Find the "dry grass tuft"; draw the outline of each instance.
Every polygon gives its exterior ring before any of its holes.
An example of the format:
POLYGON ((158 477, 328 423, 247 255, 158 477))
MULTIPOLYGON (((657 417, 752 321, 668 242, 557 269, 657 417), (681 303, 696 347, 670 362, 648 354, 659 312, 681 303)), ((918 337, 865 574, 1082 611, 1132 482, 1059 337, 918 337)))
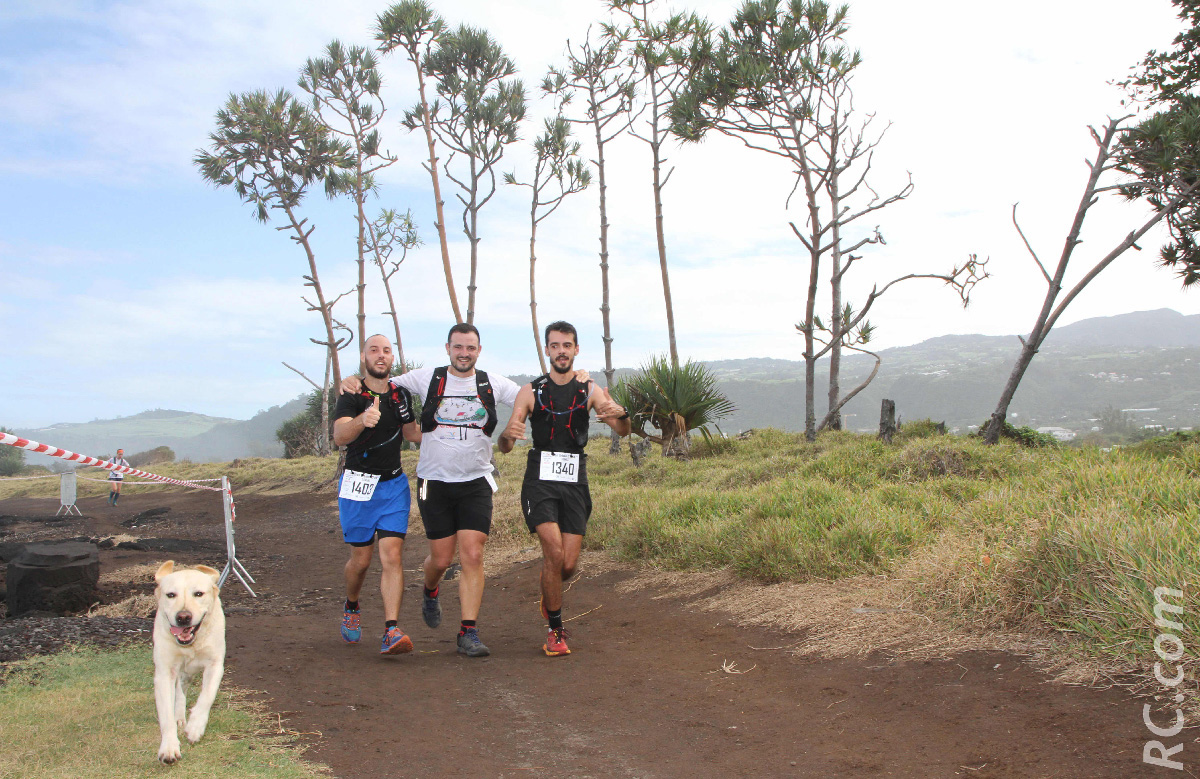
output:
POLYGON ((122 617, 130 617, 149 618, 154 616, 157 609, 156 599, 152 595, 142 594, 136 594, 117 603, 93 606, 88 612, 87 616, 122 617))
MULTIPOLYGON (((100 576, 100 584, 123 585, 136 583, 143 584, 154 583, 154 576, 161 564, 157 563, 145 563, 109 571, 103 571, 100 576)), ((117 536, 121 541, 138 540, 134 536, 117 536)))

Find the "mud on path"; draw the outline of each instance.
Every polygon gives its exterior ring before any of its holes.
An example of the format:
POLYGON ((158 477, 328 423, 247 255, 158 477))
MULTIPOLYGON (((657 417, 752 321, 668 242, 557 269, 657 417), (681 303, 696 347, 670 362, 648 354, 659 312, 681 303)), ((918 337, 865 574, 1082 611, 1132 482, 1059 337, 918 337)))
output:
MULTIPOLYGON (((1116 689, 1098 690, 1054 684, 1016 655, 971 651, 943 661, 891 661, 884 656, 830 660, 788 654, 797 636, 767 629, 738 627, 726 616, 689 607, 698 596, 654 598, 654 592, 617 589, 634 574, 590 554, 565 600, 572 655, 547 659, 540 650, 545 629, 537 609, 537 551, 492 556, 480 624, 481 636, 493 652, 485 659, 456 655, 457 581, 443 584, 444 623, 431 630, 420 620, 420 564, 426 550, 418 517, 405 549, 406 589, 400 624, 417 645, 413 654, 382 658, 377 651, 383 623, 376 561, 363 592, 363 643, 345 646, 339 636, 345 552, 337 531, 336 508, 329 495, 243 496, 238 500, 237 549, 260 597, 255 600, 231 577, 222 594, 228 616, 227 681, 260 691, 286 728, 305 734, 311 758, 329 765, 337 777, 677 777, 976 777, 1119 778, 1159 776, 1166 770, 1142 764, 1142 744, 1150 737, 1141 721, 1141 702, 1116 689)), ((0 541, 126 533, 149 537, 219 540, 223 531, 220 504, 210 494, 161 493, 124 495, 115 509, 99 497, 81 500, 86 518, 46 525, 26 519, 51 515, 58 501, 26 499, 0 501, 0 515, 10 516, 0 541), (141 510, 172 506, 168 515, 132 531, 118 524, 141 510)), ((102 567, 120 567, 168 559, 223 567, 221 557, 114 549, 102 553, 102 567)))

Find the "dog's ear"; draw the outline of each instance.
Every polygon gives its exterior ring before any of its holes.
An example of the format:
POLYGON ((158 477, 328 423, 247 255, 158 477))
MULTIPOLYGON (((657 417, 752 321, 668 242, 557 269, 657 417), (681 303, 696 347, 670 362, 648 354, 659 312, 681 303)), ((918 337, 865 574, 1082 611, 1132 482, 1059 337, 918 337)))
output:
POLYGON ((166 576, 172 573, 174 568, 174 560, 168 560, 160 566, 155 575, 155 579, 156 583, 166 576))
POLYGON ((211 577, 216 585, 220 577, 220 572, 210 567, 203 565, 195 565, 194 569, 211 577))

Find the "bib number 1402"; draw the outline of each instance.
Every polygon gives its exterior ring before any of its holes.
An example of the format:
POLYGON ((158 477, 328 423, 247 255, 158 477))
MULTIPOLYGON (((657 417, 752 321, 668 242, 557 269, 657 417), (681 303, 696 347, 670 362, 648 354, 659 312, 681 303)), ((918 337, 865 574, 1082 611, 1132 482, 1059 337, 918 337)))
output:
POLYGON ((574 453, 548 452, 542 452, 539 476, 540 480, 576 483, 579 478, 579 455, 574 453))

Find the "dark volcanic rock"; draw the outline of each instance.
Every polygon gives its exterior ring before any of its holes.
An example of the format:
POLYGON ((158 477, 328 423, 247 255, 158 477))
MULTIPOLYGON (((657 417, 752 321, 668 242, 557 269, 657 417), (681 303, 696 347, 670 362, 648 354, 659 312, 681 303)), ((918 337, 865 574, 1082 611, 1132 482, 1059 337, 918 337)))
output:
POLYGON ((76 542, 26 544, 21 554, 8 563, 6 576, 7 598, 7 613, 10 618, 37 610, 60 614, 82 611, 99 600, 98 584, 99 576, 99 554, 95 544, 76 542))
POLYGON ((135 541, 123 542, 116 544, 116 548, 136 551, 152 551, 174 553, 192 552, 203 553, 217 552, 224 549, 224 545, 209 541, 197 540, 157 538, 142 538, 135 541))
POLYGON ((150 523, 166 516, 171 511, 170 507, 156 507, 140 512, 132 517, 132 518, 121 523, 122 526, 131 528, 150 523))

